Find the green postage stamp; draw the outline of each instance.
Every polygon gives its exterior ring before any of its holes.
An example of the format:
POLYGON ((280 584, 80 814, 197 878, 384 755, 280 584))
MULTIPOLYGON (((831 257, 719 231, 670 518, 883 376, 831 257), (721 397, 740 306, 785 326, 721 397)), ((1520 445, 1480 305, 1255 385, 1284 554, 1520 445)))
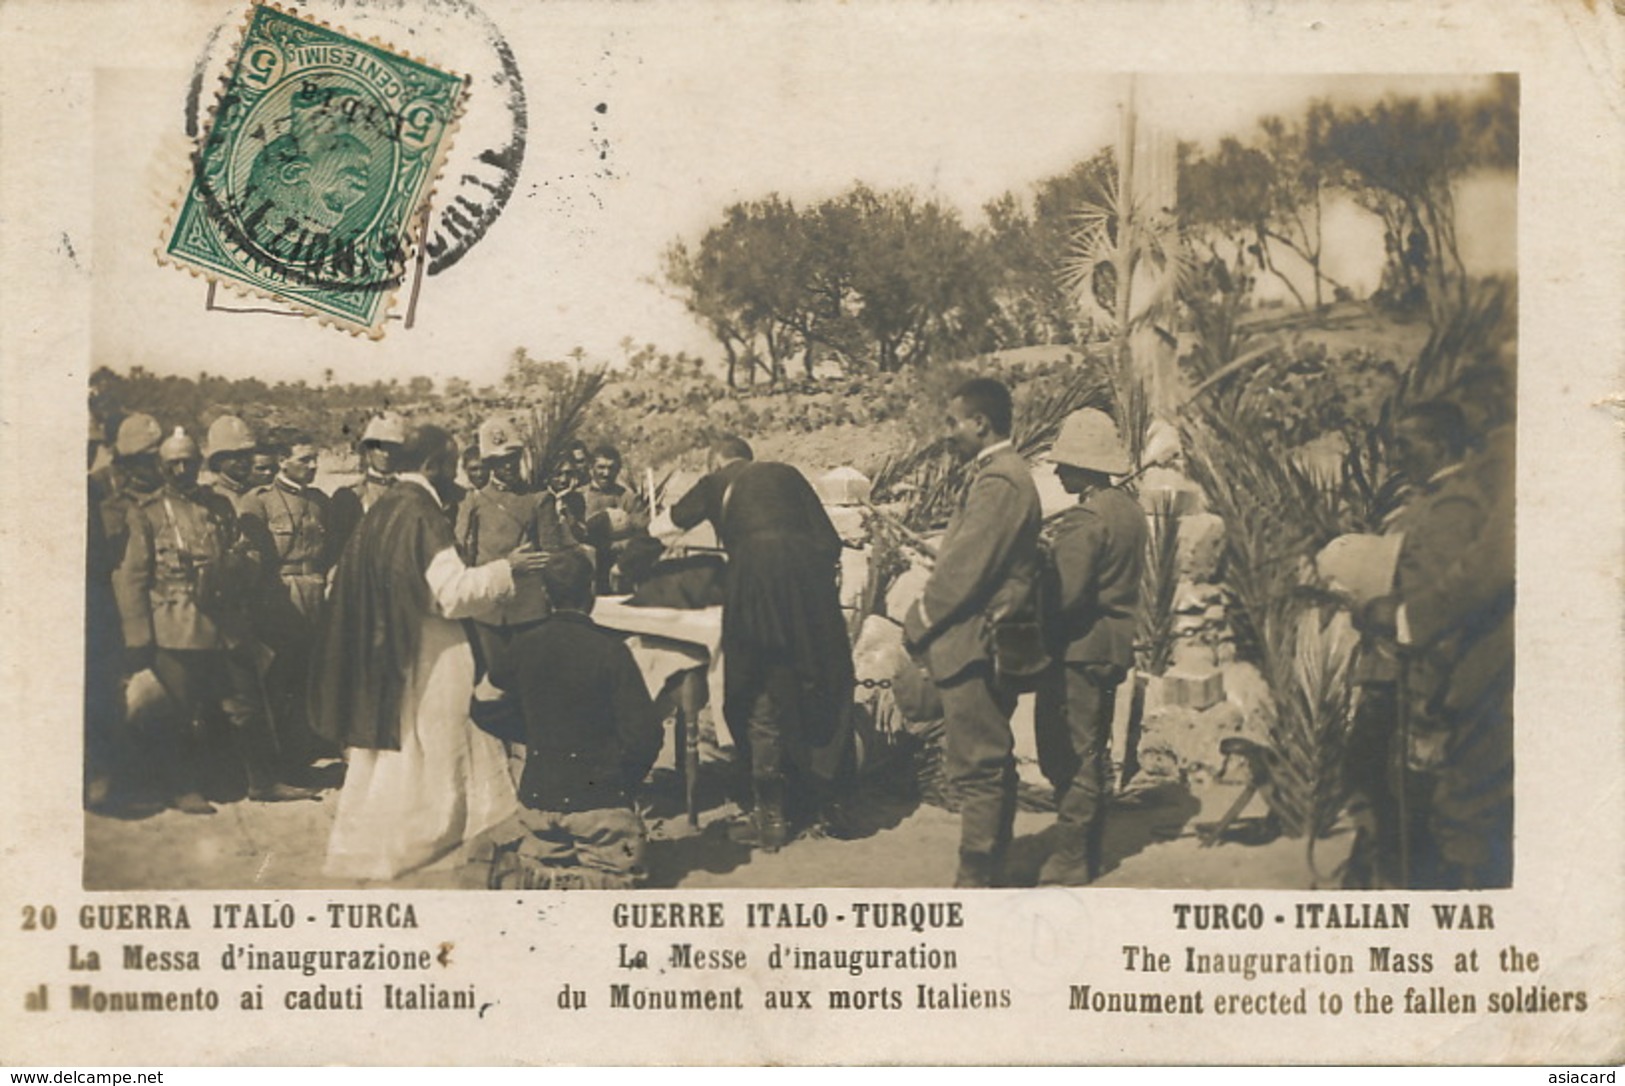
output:
POLYGON ((203 276, 278 300, 353 332, 380 337, 393 294, 402 281, 425 204, 455 132, 465 86, 461 77, 269 5, 255 5, 211 122, 194 154, 192 176, 159 257, 203 276))

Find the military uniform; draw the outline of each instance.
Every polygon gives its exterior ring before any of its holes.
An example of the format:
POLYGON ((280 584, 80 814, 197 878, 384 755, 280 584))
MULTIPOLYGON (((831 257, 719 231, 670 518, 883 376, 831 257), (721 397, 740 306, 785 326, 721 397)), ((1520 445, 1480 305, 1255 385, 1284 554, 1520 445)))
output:
POLYGON ((335 554, 340 552, 367 510, 371 508, 375 501, 396 484, 394 475, 380 475, 369 471, 358 481, 341 488, 332 495, 328 516, 328 528, 335 554))
POLYGON ((1510 886, 1512 870, 1513 754, 1512 689, 1514 662, 1514 536, 1511 492, 1486 493, 1483 476, 1469 463, 1438 473, 1424 488, 1407 514, 1396 574, 1399 642, 1406 665, 1402 696, 1407 699, 1413 735, 1432 733, 1443 741, 1443 759, 1432 771, 1427 817, 1428 847, 1413 881, 1419 888, 1478 889, 1510 886))
POLYGON ((230 721, 234 743, 248 770, 250 794, 274 788, 275 748, 260 689, 254 643, 250 635, 244 585, 252 580, 253 564, 236 545, 235 516, 228 500, 199 487, 184 493, 169 487, 137 499, 127 516, 128 542, 114 580, 127 649, 152 652, 152 667, 180 715, 159 739, 177 795, 195 792, 201 771, 196 751, 196 726, 218 706, 230 721))
MULTIPOLYGON (((552 493, 507 489, 494 477, 483 489, 468 494, 459 508, 456 529, 457 544, 468 564, 477 566, 500 559, 528 541, 541 551, 557 551, 575 545, 560 520, 552 493)), ((547 618, 552 609, 540 577, 523 577, 516 579, 514 596, 492 609, 492 620, 475 622, 476 642, 487 670, 502 670, 506 648, 514 633, 547 618)))
POLYGON ((299 766, 332 751, 310 730, 306 710, 310 649, 325 612, 325 582, 333 560, 327 532, 329 498, 314 487, 299 486, 280 476, 270 484, 256 488, 246 496, 240 509, 240 526, 267 568, 261 583, 254 628, 275 655, 265 677, 275 727, 288 763, 299 766))
POLYGON ((1090 881, 1098 875, 1111 763, 1111 734, 1116 689, 1132 667, 1140 583, 1148 529, 1145 515, 1135 500, 1119 489, 1100 489, 1056 517, 1049 526, 1049 575, 1045 601, 1052 666, 1039 681, 1035 710, 1035 732, 1040 768, 1057 793, 1057 845, 1039 878, 1044 882, 1075 884, 1090 881))
POLYGON ((102 801, 122 759, 122 700, 120 692, 124 648, 119 613, 111 579, 122 558, 128 537, 127 518, 134 498, 110 467, 87 477, 86 594, 85 626, 84 711, 85 772, 87 799, 102 801))
POLYGON ((548 488, 554 499, 556 511, 565 530, 572 539, 580 543, 585 543, 588 538, 585 489, 579 486, 572 486, 562 490, 555 487, 548 488))
POLYGON ((246 483, 239 483, 224 475, 216 475, 213 481, 201 489, 225 499, 230 505, 235 515, 241 515, 245 503, 250 495, 256 488, 246 483))
POLYGON ((1040 508, 1037 492, 1027 465, 1006 440, 984 451, 963 502, 950 521, 923 596, 905 620, 905 636, 915 652, 922 655, 941 696, 945 717, 945 755, 948 778, 961 800, 960 886, 989 885, 1010 842, 1015 809, 1016 777, 1010 719, 1017 695, 996 678, 990 649, 992 625, 1028 607, 1037 573, 1040 508))
POLYGON ((116 457, 154 456, 164 433, 153 417, 136 412, 121 421, 116 442, 110 447, 93 434, 96 451, 87 478, 86 590, 85 611, 84 704, 85 800, 91 808, 108 803, 117 784, 141 778, 140 767, 133 764, 125 718, 124 676, 125 664, 121 617, 113 581, 128 544, 128 517, 139 497, 127 468, 116 457))

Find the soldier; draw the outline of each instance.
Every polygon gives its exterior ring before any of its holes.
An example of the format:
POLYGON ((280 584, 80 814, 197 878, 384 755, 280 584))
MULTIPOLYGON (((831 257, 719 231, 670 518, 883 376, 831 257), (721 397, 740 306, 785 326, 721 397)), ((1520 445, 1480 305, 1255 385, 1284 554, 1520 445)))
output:
POLYGON ((234 512, 239 511, 243 501, 254 486, 251 480, 253 459, 258 444, 250 427, 240 418, 232 415, 222 415, 210 424, 205 443, 207 466, 216 477, 209 489, 228 500, 234 512))
POLYGON ((567 458, 558 464, 548 479, 547 489, 553 495, 556 509, 561 521, 571 538, 577 541, 585 541, 588 537, 584 491, 578 484, 575 470, 567 458))
POLYGON ((604 443, 592 451, 591 479, 582 492, 587 536, 597 557, 596 591, 602 594, 611 590, 611 572, 625 549, 627 541, 646 532, 649 521, 646 511, 642 509, 635 493, 618 481, 623 461, 619 449, 604 443))
POLYGON ((1140 580, 1148 531, 1146 516, 1135 499, 1111 484, 1111 477, 1131 470, 1112 419, 1100 410, 1082 409, 1067 417, 1049 457, 1063 488, 1079 500, 1051 522, 1045 606, 1052 666, 1038 682, 1035 729, 1040 768, 1056 791, 1057 813, 1054 850, 1040 871, 1039 884, 1084 885, 1099 877, 1111 763, 1111 737, 1115 692, 1132 665, 1140 580))
POLYGON ((327 537, 328 497, 312 486, 317 468, 317 450, 310 434, 294 431, 274 435, 268 446, 279 467, 271 484, 254 489, 244 501, 240 519, 242 529, 266 567, 254 625, 260 637, 275 655, 265 677, 268 699, 286 768, 301 770, 319 757, 337 754, 309 728, 306 709, 310 648, 323 617, 325 582, 334 558, 327 537))
POLYGON ((377 498, 394 485, 396 476, 394 462, 405 436, 405 422, 401 416, 392 412, 385 412, 369 420, 358 445, 363 473, 362 478, 334 493, 329 511, 329 530, 335 554, 341 550, 361 518, 377 498))
POLYGON ((480 458, 476 435, 475 442, 464 448, 461 457, 463 472, 467 480, 467 487, 455 481, 447 483, 448 492, 442 495, 447 514, 454 524, 459 520, 462 505, 472 493, 481 489, 488 484, 490 476, 489 470, 480 458))
MULTIPOLYGON (((511 420, 494 416, 479 427, 479 453, 491 476, 485 488, 468 494, 460 509, 456 526, 456 542, 468 562, 476 566, 495 561, 526 542, 547 554, 575 545, 560 522, 552 492, 538 491, 525 484, 523 468, 523 444, 511 420)), ((487 671, 503 671, 508 643, 516 633, 545 619, 551 610, 541 578, 525 578, 516 583, 516 593, 492 612, 489 621, 475 622, 475 642, 487 671)))
POLYGON ((129 541, 114 579, 131 673, 151 668, 176 712, 158 740, 173 807, 190 814, 212 814, 215 809, 202 795, 196 737, 205 716, 222 709, 230 722, 232 746, 246 771, 249 797, 262 802, 314 798, 314 793, 279 783, 275 776, 276 747, 267 719, 245 606, 245 567, 253 564, 235 539, 235 517, 225 499, 196 485, 201 458, 194 441, 179 429, 157 448, 164 485, 139 499, 127 518, 129 541))
POLYGON ((89 518, 86 550, 85 769, 86 806, 96 809, 116 805, 124 782, 139 778, 126 742, 120 684, 125 664, 120 614, 112 582, 128 543, 128 516, 138 500, 156 491, 162 483, 156 454, 163 437, 161 426, 149 415, 137 413, 127 417, 120 423, 109 460, 91 472, 87 480, 89 518))
POLYGON ((1001 623, 1029 608, 1037 570, 1041 507, 1029 469, 1010 442, 1013 411, 1009 388, 995 379, 979 378, 962 383, 950 401, 947 414, 947 442, 957 455, 974 461, 974 474, 961 506, 950 521, 922 598, 908 612, 904 625, 906 644, 924 661, 940 694, 945 714, 945 758, 949 780, 960 796, 962 821, 957 887, 985 887, 997 884, 1013 828, 1016 794, 1014 743, 1010 722, 1017 693, 1000 673, 994 648, 1001 623))
POLYGON ((1515 599, 1513 510, 1510 495, 1487 495, 1483 478, 1464 463, 1471 435, 1459 407, 1446 401, 1427 401, 1410 406, 1398 423, 1396 443, 1406 475, 1419 485, 1405 512, 1393 594, 1368 602, 1359 617, 1362 628, 1396 639, 1402 663, 1400 736, 1410 774, 1426 786, 1425 830, 1413 851, 1410 887, 1425 889, 1489 889, 1509 886, 1512 877, 1514 604, 1515 599))
POLYGON ((468 483, 468 491, 482 490, 490 481, 490 472, 480 455, 480 451, 477 444, 472 444, 463 451, 462 460, 464 473, 468 483))
POLYGON ((279 466, 279 459, 274 451, 264 448, 258 448, 253 452, 248 482, 251 488, 257 488, 268 485, 275 479, 279 466))
POLYGON ((567 464, 576 489, 586 488, 591 476, 591 458, 587 446, 581 440, 572 440, 566 449, 567 464))

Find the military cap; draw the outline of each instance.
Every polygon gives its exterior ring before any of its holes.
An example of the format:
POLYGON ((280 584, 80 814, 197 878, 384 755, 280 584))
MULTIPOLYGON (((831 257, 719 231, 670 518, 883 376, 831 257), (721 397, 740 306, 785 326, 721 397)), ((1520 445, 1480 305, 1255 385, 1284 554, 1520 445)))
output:
POLYGON ((150 414, 136 413, 124 418, 119 427, 115 443, 116 455, 127 457, 156 452, 163 439, 163 431, 158 422, 150 414))

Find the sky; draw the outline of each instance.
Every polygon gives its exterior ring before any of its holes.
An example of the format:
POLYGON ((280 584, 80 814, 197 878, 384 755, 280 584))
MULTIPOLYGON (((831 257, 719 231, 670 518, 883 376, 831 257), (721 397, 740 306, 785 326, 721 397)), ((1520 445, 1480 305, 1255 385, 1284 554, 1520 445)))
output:
MULTIPOLYGON (((729 203, 777 192, 800 202, 816 201, 862 181, 876 187, 906 186, 951 204, 974 222, 983 203, 1007 190, 1022 191, 1115 140, 1127 78, 1108 69, 1078 20, 1004 17, 996 7, 965 5, 920 9, 736 6, 674 9, 568 4, 505 8, 490 4, 490 17, 510 43, 524 80, 530 122, 527 149, 514 198, 484 238, 456 265, 424 282, 414 329, 392 322, 382 342, 357 339, 298 317, 206 313, 202 283, 153 259, 170 206, 185 180, 184 98, 192 65, 204 54, 222 71, 235 33, 224 29, 210 51, 202 34, 144 54, 142 67, 101 67, 95 80, 94 349, 97 363, 180 374, 207 371, 316 382, 330 369, 340 380, 458 375, 480 384, 498 379, 516 347, 542 357, 562 357, 579 346, 592 358, 619 359, 623 339, 715 357, 716 346, 660 281, 660 254, 678 237, 696 241, 729 203)), ((1476 88, 1482 80, 1466 76, 1253 76, 1139 75, 1136 93, 1142 119, 1177 138, 1211 142, 1226 134, 1247 134, 1263 113, 1294 113, 1318 95, 1370 100, 1390 91, 1429 93, 1476 88)), ((441 62, 476 75, 468 117, 444 176, 457 176, 461 164, 504 106, 479 77, 494 65, 482 39, 456 27, 438 37, 393 23, 360 0, 305 5, 340 25, 431 54, 437 42, 454 54, 441 62)), ((241 13, 223 7, 214 26, 228 26, 241 13)))

